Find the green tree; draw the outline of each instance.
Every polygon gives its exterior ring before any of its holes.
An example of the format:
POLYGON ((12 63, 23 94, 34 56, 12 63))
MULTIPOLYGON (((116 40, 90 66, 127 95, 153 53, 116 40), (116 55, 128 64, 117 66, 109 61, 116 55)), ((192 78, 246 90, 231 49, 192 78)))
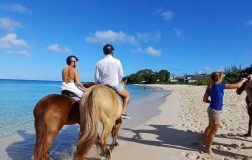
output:
POLYGON ((162 83, 168 83, 170 78, 170 72, 169 72, 166 70, 160 70, 158 74, 159 76, 159 81, 162 83))
POLYGON ((170 72, 169 72, 166 70, 160 70, 159 72, 155 72, 150 69, 142 69, 144 70, 140 70, 136 73, 132 74, 131 75, 127 77, 128 81, 128 83, 136 84, 143 83, 149 84, 158 83, 167 83, 169 80, 170 76, 170 72))
POLYGON ((146 81, 144 82, 148 84, 151 83, 151 78, 154 73, 151 69, 144 69, 139 71, 136 73, 136 74, 143 78, 143 81, 146 81))
POLYGON ((131 74, 128 78, 127 83, 136 84, 142 83, 143 80, 144 82, 144 78, 137 74, 131 74))

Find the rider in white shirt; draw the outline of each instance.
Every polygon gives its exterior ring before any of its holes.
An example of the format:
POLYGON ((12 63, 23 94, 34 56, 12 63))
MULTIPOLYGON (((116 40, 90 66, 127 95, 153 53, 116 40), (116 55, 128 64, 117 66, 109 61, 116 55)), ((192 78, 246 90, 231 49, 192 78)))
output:
POLYGON ((110 86, 112 88, 121 96, 123 97, 123 107, 122 118, 132 118, 128 116, 127 117, 126 112, 129 101, 129 93, 120 82, 122 80, 123 76, 123 71, 122 66, 120 60, 117 59, 113 57, 114 51, 113 53, 114 49, 113 46, 110 44, 108 44, 103 47, 103 51, 105 55, 105 57, 99 61, 98 61, 96 65, 95 76, 95 82, 98 83, 110 86))

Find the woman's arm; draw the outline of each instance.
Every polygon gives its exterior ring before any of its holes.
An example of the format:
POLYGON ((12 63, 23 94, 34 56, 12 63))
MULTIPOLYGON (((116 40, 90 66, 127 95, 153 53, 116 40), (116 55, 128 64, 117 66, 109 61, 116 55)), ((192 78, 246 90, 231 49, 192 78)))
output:
POLYGON ((209 93, 208 95, 209 91, 209 88, 207 88, 203 97, 203 101, 206 103, 210 103, 211 101, 209 99, 209 93))
POLYGON ((244 78, 238 82, 234 84, 226 84, 225 89, 236 89, 241 87, 243 83, 248 79, 246 78, 244 78))
POLYGON ((79 79, 78 72, 79 71, 75 70, 75 82, 80 89, 84 91, 86 90, 86 89, 80 81, 79 79))

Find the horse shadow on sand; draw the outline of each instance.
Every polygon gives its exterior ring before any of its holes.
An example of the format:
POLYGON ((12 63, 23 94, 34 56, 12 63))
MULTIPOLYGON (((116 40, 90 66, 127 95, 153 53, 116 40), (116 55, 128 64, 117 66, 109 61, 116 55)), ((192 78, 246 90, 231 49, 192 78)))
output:
MULTIPOLYGON (((127 136, 127 137, 120 136, 119 138, 122 140, 149 145, 160 147, 174 148, 189 151, 197 151, 202 154, 203 148, 201 144, 200 145, 200 140, 202 136, 202 133, 190 131, 190 130, 185 131, 183 130, 179 130, 174 128, 173 129, 171 125, 162 125, 150 124, 152 125, 147 125, 152 128, 151 129, 141 130, 142 129, 136 130, 125 128, 123 129, 129 131, 134 134, 133 135, 132 137, 127 136), (155 139, 149 140, 144 139, 143 136, 147 134, 151 134, 151 135, 156 137, 155 139)), ((236 158, 245 158, 248 156, 230 152, 216 149, 213 149, 213 152, 218 155, 225 156, 229 156, 236 158)))
MULTIPOLYGON (((63 128, 58 134, 50 150, 50 158, 54 160, 60 160, 69 157, 73 157, 75 150, 79 132, 79 125, 71 125, 73 126, 68 126, 63 128)), ((32 160, 33 149, 34 147, 36 136, 35 134, 31 134, 29 133, 25 130, 19 130, 18 129, 17 134, 22 137, 23 141, 18 141, 11 144, 6 148, 6 151, 8 155, 8 158, 14 160, 32 160)))
POLYGON ((237 146, 239 145, 235 143, 235 142, 231 144, 226 144, 218 143, 214 142, 214 144, 218 144, 223 146, 226 147, 235 148, 240 147, 242 149, 252 149, 252 139, 251 141, 252 138, 251 137, 247 137, 241 134, 222 134, 215 136, 221 138, 231 139, 235 141, 235 140, 239 140, 241 142, 248 142, 246 143, 251 144, 250 146, 237 146))

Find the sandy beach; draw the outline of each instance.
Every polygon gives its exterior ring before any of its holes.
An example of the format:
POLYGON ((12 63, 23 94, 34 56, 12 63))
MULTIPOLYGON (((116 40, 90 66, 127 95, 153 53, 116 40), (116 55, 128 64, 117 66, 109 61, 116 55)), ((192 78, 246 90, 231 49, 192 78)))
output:
POLYGON ((211 157, 202 151, 202 146, 199 144, 201 136, 208 123, 208 119, 206 110, 208 105, 202 101, 202 98, 205 90, 205 86, 170 85, 150 85, 172 91, 171 95, 167 97, 165 103, 158 107, 161 110, 161 114, 149 120, 143 124, 135 128, 130 130, 130 132, 120 137, 122 145, 115 151, 113 153, 113 159, 118 159, 122 160, 131 159, 159 160, 170 159, 183 160, 190 159, 192 160, 197 159, 201 160, 212 159, 228 160, 235 159, 252 159, 252 137, 247 138, 239 135, 247 133, 248 117, 246 111, 244 97, 245 99, 245 93, 241 96, 236 95, 235 90, 226 90, 221 123, 221 128, 218 130, 217 135, 214 140, 213 151, 215 154, 211 157))
MULTIPOLYGON (((245 93, 240 96, 236 95, 235 90, 226 90, 225 93, 221 125, 214 140, 213 148, 214 156, 211 157, 202 151, 202 147, 199 142, 202 134, 208 123, 207 110, 208 105, 201 100, 205 90, 205 86, 173 85, 149 85, 152 87, 157 87, 166 90, 172 91, 170 95, 162 94, 154 98, 158 100, 146 109, 156 108, 152 112, 156 112, 149 118, 145 116, 142 121, 136 120, 139 122, 132 125, 126 123, 133 123, 137 115, 133 115, 133 120, 128 120, 123 124, 119 139, 120 146, 114 149, 112 153, 112 159, 117 160, 129 160, 127 159, 137 160, 141 159, 146 160, 192 160, 196 159, 201 160, 213 159, 220 160, 245 159, 247 160, 252 159, 252 137, 247 138, 239 135, 247 133, 248 120, 248 116, 246 112, 245 101, 245 93)), ((31 159, 35 136, 34 131, 29 132, 25 131, 19 131, 17 135, 5 138, 0 140, 0 159, 31 159)), ((74 152, 79 129, 78 125, 66 127, 59 133, 51 150, 52 159, 71 159, 74 152)), ((92 160, 102 159, 97 150, 94 146, 87 159, 92 160)), ((142 118, 142 114, 149 113, 144 109, 138 116, 142 118)), ((145 105, 149 101, 139 105, 145 105)))

